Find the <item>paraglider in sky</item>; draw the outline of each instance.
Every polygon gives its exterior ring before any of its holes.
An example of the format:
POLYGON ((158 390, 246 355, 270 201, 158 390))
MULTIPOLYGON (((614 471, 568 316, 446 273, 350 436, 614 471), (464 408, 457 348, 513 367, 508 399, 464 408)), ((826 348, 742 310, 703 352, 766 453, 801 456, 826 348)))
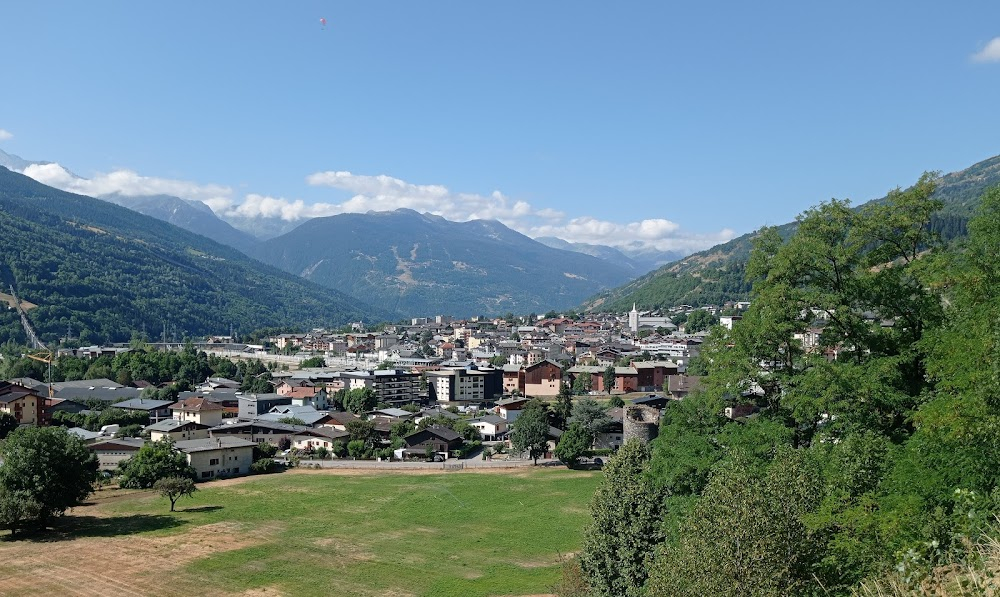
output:
POLYGON ((325 30, 326 24, 327 22, 325 18, 321 17, 319 20, 321 24, 322 28, 324 28, 325 30))

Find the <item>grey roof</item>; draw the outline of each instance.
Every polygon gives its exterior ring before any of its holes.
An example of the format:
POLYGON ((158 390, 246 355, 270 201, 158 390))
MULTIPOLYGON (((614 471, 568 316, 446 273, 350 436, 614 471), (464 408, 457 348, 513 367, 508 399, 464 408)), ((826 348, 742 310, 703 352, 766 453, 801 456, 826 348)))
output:
POLYGON ((97 379, 67 381, 59 382, 54 382, 53 385, 56 390, 61 390, 71 388, 118 388, 125 387, 107 378, 95 378, 97 379))
POLYGON ((114 439, 110 439, 89 445, 88 448, 95 451, 100 450, 122 449, 131 450, 137 450, 145 444, 146 440, 139 438, 118 438, 114 439))
POLYGON ((505 406, 518 403, 524 402, 528 402, 532 399, 522 396, 515 397, 505 398, 497 402, 497 406, 505 406))
POLYGON ((22 377, 20 378, 15 378, 7 380, 8 382, 31 389, 38 390, 47 390, 47 383, 28 377, 22 377))
POLYGON ((249 427, 257 427, 285 432, 296 432, 312 428, 307 426, 293 425, 264 420, 255 420, 253 421, 228 424, 223 424, 209 429, 210 433, 220 432, 224 434, 236 430, 240 430, 249 427))
POLYGON ((75 427, 67 429, 67 432, 76 436, 84 440, 92 440, 98 438, 102 436, 99 431, 89 431, 81 427, 75 427))
POLYGON ((259 415, 253 420, 265 422, 278 422, 282 419, 295 418, 304 422, 307 426, 311 426, 325 417, 328 413, 317 411, 314 408, 311 412, 307 411, 299 412, 289 412, 285 413, 279 412, 270 412, 259 415))
POLYGON ((252 448, 255 444, 253 442, 239 438, 222 436, 205 439, 187 440, 175 442, 175 448, 186 453, 224 449, 248 447, 252 448))
POLYGON ((490 414, 484 416, 471 419, 468 420, 468 423, 472 423, 481 422, 492 424, 505 423, 507 420, 497 415, 490 414))
POLYGON ((445 409, 437 408, 428 408, 424 409, 420 412, 420 416, 425 417, 431 417, 442 416, 449 419, 456 419, 461 418, 456 414, 451 412, 445 409))
POLYGON ((207 429, 209 425, 200 424, 194 421, 180 421, 176 419, 165 419, 154 424, 145 427, 145 431, 169 432, 174 431, 182 427, 193 426, 197 428, 203 428, 207 429))
POLYGON ((409 438, 425 431, 437 436, 446 441, 453 441, 461 438, 461 435, 451 429, 444 427, 428 427, 424 429, 418 429, 405 436, 405 438, 409 438))
POLYGON ((350 437, 350 433, 346 431, 342 431, 329 427, 318 427, 298 432, 297 435, 302 435, 324 437, 330 439, 341 439, 350 437))
POLYGON ((411 417, 415 414, 402 409, 396 408, 386 408, 373 411, 369 414, 380 414, 392 417, 401 418, 406 418, 411 417))
POLYGON ((161 409, 175 403, 171 400, 159 400, 144 398, 135 398, 128 400, 113 404, 113 408, 120 408, 132 410, 138 410, 149 411, 161 409))
POLYGON ((139 398, 141 391, 137 388, 121 387, 115 388, 97 387, 93 388, 87 387, 78 387, 74 386, 60 389, 55 392, 55 397, 79 401, 92 400, 98 400, 106 402, 117 402, 126 399, 139 398))

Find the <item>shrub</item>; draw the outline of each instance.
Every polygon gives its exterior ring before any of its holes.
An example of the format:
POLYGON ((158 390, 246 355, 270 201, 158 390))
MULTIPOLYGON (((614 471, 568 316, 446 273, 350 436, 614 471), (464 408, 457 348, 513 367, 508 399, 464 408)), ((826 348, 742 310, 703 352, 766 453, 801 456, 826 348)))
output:
POLYGON ((262 458, 253 462, 250 467, 250 472, 254 474, 263 474, 273 472, 276 468, 274 460, 270 458, 262 458))

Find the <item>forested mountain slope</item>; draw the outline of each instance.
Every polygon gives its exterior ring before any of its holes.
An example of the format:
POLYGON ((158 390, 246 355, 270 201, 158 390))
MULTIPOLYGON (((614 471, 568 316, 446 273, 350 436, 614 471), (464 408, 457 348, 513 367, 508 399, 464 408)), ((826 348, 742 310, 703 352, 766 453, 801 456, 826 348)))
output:
MULTIPOLYGON (((713 304, 747 297, 751 286, 744 279, 745 266, 750 254, 755 231, 671 263, 619 287, 597 294, 584 303, 584 309, 602 311, 626 311, 635 303, 641 308, 649 309, 684 304, 696 305, 713 304)), ((945 203, 943 209, 935 216, 932 226, 945 240, 964 235, 966 223, 978 204, 980 195, 989 187, 1000 184, 1000 156, 995 156, 962 170, 939 177, 935 198, 945 203)), ((777 227, 781 236, 787 238, 794 232, 797 225, 793 222, 777 227)), ((873 201, 883 203, 884 197, 873 201)))
POLYGON ((456 316, 536 312, 572 307, 600 288, 619 285, 632 277, 624 269, 589 255, 551 248, 493 221, 453 222, 440 217, 402 209, 390 212, 353 213, 313 219, 286 234, 260 244, 251 254, 268 263, 406 316, 446 313, 456 316))
MULTIPOLYGON (((294 326, 339 325, 356 319, 382 319, 380 313, 355 300, 247 258, 238 251, 172 225, 101 200, 65 192, 41 184, 25 176, 0 168, 0 276, 4 292, 12 284, 21 299, 38 305, 28 315, 43 340, 50 341, 65 335, 68 327, 85 342, 125 340, 144 327, 155 337, 165 326, 178 336, 228 332, 231 325, 242 332, 269 326, 294 326)), ((0 311, 0 342, 25 339, 14 311, 0 311)))

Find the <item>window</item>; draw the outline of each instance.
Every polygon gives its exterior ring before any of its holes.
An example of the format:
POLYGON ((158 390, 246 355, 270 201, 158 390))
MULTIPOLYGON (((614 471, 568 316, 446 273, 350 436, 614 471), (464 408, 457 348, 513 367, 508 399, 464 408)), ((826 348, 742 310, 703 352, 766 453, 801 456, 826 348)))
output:
POLYGON ((205 479, 206 478, 210 478, 214 476, 214 472, 212 471, 205 471, 201 473, 201 478, 205 479))
POLYGON ((217 458, 212 458, 214 459, 210 459, 210 465, 215 465, 219 464, 219 459, 217 458))

